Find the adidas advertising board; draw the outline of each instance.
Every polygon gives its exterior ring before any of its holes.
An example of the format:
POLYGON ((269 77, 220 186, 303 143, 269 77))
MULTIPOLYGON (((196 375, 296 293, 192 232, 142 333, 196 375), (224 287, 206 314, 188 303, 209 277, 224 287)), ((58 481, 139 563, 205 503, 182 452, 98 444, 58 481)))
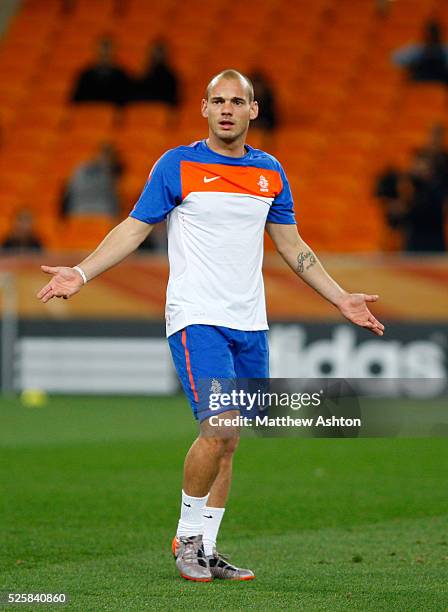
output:
MULTIPOLYGON (((51 383, 51 392, 68 392, 74 389, 80 392, 153 393, 170 394, 179 390, 162 324, 145 321, 55 321, 49 322, 27 320, 20 322, 15 354, 15 389, 27 388, 39 382, 39 389, 51 383), (107 362, 108 368, 101 368, 101 375, 92 387, 92 377, 86 377, 86 368, 90 366, 89 357, 98 365, 98 350, 107 362), (59 379, 54 376, 54 368, 60 373, 59 379), (58 346, 61 353, 54 352, 58 346)), ((446 393, 448 376, 448 328, 446 324, 404 324, 386 323, 386 335, 378 340, 365 330, 348 325, 316 322, 271 322, 269 335, 272 378, 338 378, 367 380, 382 378, 390 380, 388 392, 393 395, 412 395, 412 385, 405 381, 426 380, 431 384, 418 386, 418 396, 434 397, 446 393)))

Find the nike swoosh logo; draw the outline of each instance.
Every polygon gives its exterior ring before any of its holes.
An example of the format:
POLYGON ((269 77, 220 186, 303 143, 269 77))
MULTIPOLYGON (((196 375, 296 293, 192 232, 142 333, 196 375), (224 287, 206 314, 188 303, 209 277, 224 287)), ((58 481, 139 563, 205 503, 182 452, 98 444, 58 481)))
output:
POLYGON ((210 519, 214 517, 211 515, 207 516, 209 515, 203 515, 204 518, 210 518, 210 519))
POLYGON ((203 178, 204 183, 208 183, 220 179, 218 178, 222 178, 220 176, 212 177, 209 178, 205 176, 203 178))
POLYGON ((191 507, 191 504, 186 504, 184 501, 183 504, 187 507, 191 507))

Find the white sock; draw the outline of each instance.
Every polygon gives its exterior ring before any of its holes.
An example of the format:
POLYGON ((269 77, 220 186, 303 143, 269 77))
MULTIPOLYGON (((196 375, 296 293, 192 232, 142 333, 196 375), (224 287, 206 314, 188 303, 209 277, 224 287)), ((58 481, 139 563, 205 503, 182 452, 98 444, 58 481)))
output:
POLYGON ((177 537, 184 536, 188 537, 198 535, 203 533, 203 511, 208 499, 208 494, 204 497, 195 497, 187 495, 182 489, 181 513, 177 530, 177 537))
POLYGON ((204 551, 206 556, 209 556, 213 554, 213 550, 216 546, 216 541, 220 526, 225 510, 225 508, 217 508, 205 506, 205 507, 202 513, 203 517, 203 537, 204 551))

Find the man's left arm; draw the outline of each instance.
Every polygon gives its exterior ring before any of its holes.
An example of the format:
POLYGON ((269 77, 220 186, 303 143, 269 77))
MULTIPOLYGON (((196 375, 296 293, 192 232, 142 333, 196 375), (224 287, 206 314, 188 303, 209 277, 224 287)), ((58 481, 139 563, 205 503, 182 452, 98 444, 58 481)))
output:
POLYGON ((377 301, 379 296, 360 293, 349 293, 340 287, 336 282, 325 270, 313 251, 300 236, 296 225, 273 223, 266 223, 266 229, 273 241, 279 254, 298 276, 318 293, 338 308, 343 316, 353 323, 368 329, 378 336, 382 336, 384 332, 384 325, 375 318, 367 307, 367 303, 377 301))

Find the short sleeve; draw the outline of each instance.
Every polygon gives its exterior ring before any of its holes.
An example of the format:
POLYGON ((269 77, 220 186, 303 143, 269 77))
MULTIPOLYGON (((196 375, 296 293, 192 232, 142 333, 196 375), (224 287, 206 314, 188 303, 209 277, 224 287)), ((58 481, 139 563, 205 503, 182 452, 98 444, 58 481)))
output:
POLYGON ((155 164, 152 169, 142 192, 138 200, 130 214, 130 216, 146 223, 153 224, 163 221, 169 214, 180 202, 181 193, 180 168, 180 159, 175 150, 171 150, 164 154, 155 164))
POLYGON ((274 199, 271 205, 267 218, 267 223, 290 224, 296 224, 296 221, 294 211, 294 203, 289 183, 283 168, 279 164, 279 170, 283 186, 281 191, 274 199))

